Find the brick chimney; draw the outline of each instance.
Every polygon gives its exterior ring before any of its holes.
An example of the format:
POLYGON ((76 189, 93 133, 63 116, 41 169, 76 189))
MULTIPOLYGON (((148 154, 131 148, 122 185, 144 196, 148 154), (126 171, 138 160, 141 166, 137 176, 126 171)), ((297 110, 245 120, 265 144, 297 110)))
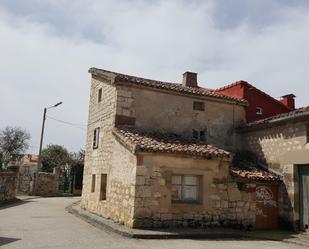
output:
POLYGON ((290 94, 282 96, 280 102, 281 102, 286 106, 293 110, 295 110, 295 97, 297 97, 293 94, 290 94))
POLYGON ((183 78, 182 85, 188 87, 198 87, 197 78, 197 73, 191 72, 186 72, 183 74, 183 78))

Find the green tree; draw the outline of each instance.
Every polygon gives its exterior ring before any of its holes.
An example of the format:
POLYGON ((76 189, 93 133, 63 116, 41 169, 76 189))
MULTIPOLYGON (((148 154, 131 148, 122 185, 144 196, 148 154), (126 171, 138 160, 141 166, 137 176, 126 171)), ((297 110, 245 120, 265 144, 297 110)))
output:
POLYGON ((0 131, 0 169, 6 168, 9 162, 19 160, 22 156, 22 155, 29 147, 30 134, 26 131, 19 127, 12 127, 8 126, 1 130, 0 131))
POLYGON ((69 163, 70 163, 70 155, 69 153, 63 146, 59 145, 54 145, 53 144, 46 146, 48 147, 42 150, 40 159, 42 164, 42 171, 47 172, 52 172, 54 167, 60 167, 64 166, 69 163))

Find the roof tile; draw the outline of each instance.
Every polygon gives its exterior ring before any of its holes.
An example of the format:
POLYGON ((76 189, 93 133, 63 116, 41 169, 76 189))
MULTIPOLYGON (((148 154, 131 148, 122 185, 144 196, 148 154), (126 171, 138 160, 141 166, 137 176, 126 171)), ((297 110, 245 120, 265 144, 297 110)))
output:
POLYGON ((212 97, 225 100, 232 101, 238 104, 247 105, 247 101, 236 98, 219 93, 214 90, 209 89, 200 87, 191 87, 183 86, 178 83, 173 83, 154 80, 133 76, 123 74, 101 69, 93 68, 89 68, 89 72, 95 75, 106 74, 113 74, 115 77, 115 83, 128 83, 136 85, 159 89, 169 90, 170 91, 193 95, 199 96, 212 97))
POLYGON ((135 127, 123 126, 114 129, 113 134, 123 142, 128 145, 134 148, 134 152, 155 152, 187 155, 203 157, 217 156, 218 157, 229 157, 230 153, 226 151, 212 146, 205 143, 199 142, 195 140, 190 140, 173 133, 167 133, 151 132, 142 130, 135 127))

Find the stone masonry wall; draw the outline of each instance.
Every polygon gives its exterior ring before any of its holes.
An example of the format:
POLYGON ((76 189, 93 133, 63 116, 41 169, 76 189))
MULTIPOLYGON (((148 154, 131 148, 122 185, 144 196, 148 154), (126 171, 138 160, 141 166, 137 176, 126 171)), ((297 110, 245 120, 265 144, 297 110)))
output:
POLYGON ((8 201, 13 200, 16 198, 16 186, 17 176, 15 172, 0 172, 0 203, 8 201))
POLYGON ((111 132, 115 124, 116 106, 116 88, 108 83, 105 79, 93 78, 92 80, 91 87, 87 142, 85 161, 82 196, 81 207, 107 218, 111 218, 115 221, 128 226, 132 226, 134 188, 132 187, 135 182, 135 156, 123 148, 115 139, 111 132), (101 174, 107 174, 107 181, 106 200, 101 200, 101 174), (92 149, 93 134, 93 130, 100 126, 100 140, 98 149, 92 149), (96 182, 94 192, 91 191, 92 175, 95 175, 96 182), (102 101, 98 103, 98 90, 102 88, 102 101))
POLYGON ((29 193, 33 192, 34 183, 35 179, 35 174, 37 173, 38 165, 22 165, 19 167, 18 180, 18 191, 24 193, 29 193))
POLYGON ((209 99, 185 96, 138 88, 121 86, 117 86, 117 116, 123 117, 118 119, 120 123, 134 124, 135 126, 150 130, 157 130, 161 132, 171 132, 180 134, 184 136, 192 138, 192 129, 206 131, 206 139, 208 143, 221 148, 234 151, 238 144, 237 140, 240 138, 234 132, 234 128, 245 120, 245 112, 243 106, 234 105, 209 99), (193 110, 193 101, 200 101, 204 103, 205 107, 204 111, 193 110))
POLYGON ((54 196, 58 196, 59 194, 59 170, 56 168, 54 168, 54 172, 53 173, 41 172, 37 173, 35 178, 35 182, 34 185, 35 185, 33 194, 35 195, 47 197, 54 196))
POLYGON ((254 228, 255 220, 255 191, 246 191, 256 187, 249 184, 244 190, 240 190, 237 183, 228 177, 228 162, 226 161, 175 157, 154 155, 154 156, 145 155, 138 158, 137 172, 136 191, 135 198, 134 227, 152 228, 159 227, 209 227, 220 226, 233 227, 254 228), (196 175, 202 177, 201 203, 197 204, 187 203, 173 203, 171 200, 171 175, 178 174, 196 175))

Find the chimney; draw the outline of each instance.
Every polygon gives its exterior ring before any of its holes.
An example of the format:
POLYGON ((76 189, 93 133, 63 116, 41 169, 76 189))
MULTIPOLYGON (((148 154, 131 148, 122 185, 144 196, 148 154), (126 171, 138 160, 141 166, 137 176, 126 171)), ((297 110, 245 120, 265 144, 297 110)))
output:
POLYGON ((197 73, 191 72, 185 72, 183 75, 183 77, 182 86, 189 87, 198 87, 197 80, 197 73))
POLYGON ((280 102, 282 103, 289 108, 293 110, 295 110, 295 99, 293 98, 297 97, 293 94, 290 94, 282 96, 280 102))

